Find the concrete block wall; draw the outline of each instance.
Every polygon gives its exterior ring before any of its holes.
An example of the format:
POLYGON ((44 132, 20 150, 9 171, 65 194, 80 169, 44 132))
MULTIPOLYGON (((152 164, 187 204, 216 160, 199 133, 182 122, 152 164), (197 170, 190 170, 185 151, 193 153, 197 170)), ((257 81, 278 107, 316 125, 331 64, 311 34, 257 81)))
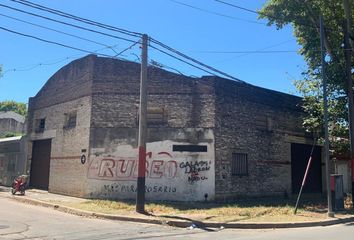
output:
POLYGON ((33 118, 38 119, 45 118, 45 127, 44 131, 40 133, 33 132, 29 135, 31 141, 46 139, 51 139, 50 169, 49 180, 49 191, 51 192, 74 196, 84 196, 84 190, 86 183, 86 176, 88 165, 81 163, 81 157, 84 153, 88 159, 89 147, 90 119, 91 113, 91 97, 87 96, 82 98, 59 104, 39 109, 33 110, 33 118), (66 128, 66 119, 65 114, 75 111, 77 115, 76 126, 71 128, 66 128))
POLYGON ((26 149, 27 151, 26 145, 27 141, 26 137, 13 137, 9 138, 0 139, 0 185, 11 186, 13 182, 14 178, 20 175, 25 174, 26 154, 26 149))
POLYGON ((216 116, 215 139, 216 165, 216 198, 220 200, 254 196, 272 196, 276 195, 283 196, 291 193, 291 144, 288 140, 289 135, 301 136, 299 138, 305 138, 304 132, 301 127, 302 121, 301 117, 302 113, 299 104, 301 100, 300 98, 240 83, 233 83, 219 79, 215 80, 219 82, 216 88, 216 116), (232 153, 245 153, 248 157, 248 176, 238 176, 232 175, 232 153))
POLYGON ((6 135, 8 133, 23 133, 24 131, 24 123, 19 122, 14 119, 10 118, 2 118, 4 119, 0 119, 0 137, 2 137, 6 135))
POLYGON ((82 153, 88 158, 89 148, 89 136, 91 113, 91 99, 93 67, 94 55, 91 55, 74 61, 60 69, 52 76, 35 96, 29 99, 27 131, 29 137, 28 148, 27 172, 30 174, 32 151, 32 144, 34 140, 52 139, 51 151, 49 189, 50 192, 59 193, 76 196, 83 196, 86 179, 87 166, 82 164, 80 160, 82 153), (66 118, 65 114, 76 111, 77 115, 76 124, 75 128, 65 128, 66 118), (45 118, 45 128, 43 132, 36 132, 36 119, 45 118))

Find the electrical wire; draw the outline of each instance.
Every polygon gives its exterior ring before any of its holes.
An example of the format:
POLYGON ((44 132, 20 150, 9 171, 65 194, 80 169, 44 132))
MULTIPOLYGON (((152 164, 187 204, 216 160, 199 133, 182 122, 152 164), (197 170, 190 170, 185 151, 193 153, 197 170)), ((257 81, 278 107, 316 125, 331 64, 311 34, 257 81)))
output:
POLYGON ((196 68, 200 70, 210 74, 214 76, 218 76, 212 72, 209 71, 195 65, 184 60, 169 53, 154 46, 150 45, 148 45, 152 48, 158 51, 167 55, 180 61, 186 63, 186 64, 196 68))
POLYGON ((216 54, 250 54, 260 53, 261 54, 266 53, 264 54, 271 53, 295 53, 299 51, 295 50, 274 50, 264 51, 260 51, 254 50, 256 51, 199 51, 199 53, 216 54))
POLYGON ((122 40, 134 43, 136 41, 125 38, 110 34, 94 30, 84 27, 69 23, 54 19, 40 15, 26 11, 16 8, 2 4, 0 4, 0 7, 2 7, 10 9, 16 11, 33 16, 44 19, 54 22, 69 26, 83 30, 106 36, 122 40))
MULTIPOLYGON (((40 41, 56 45, 67 48, 83 52, 91 54, 96 54, 94 52, 79 48, 70 46, 65 44, 60 43, 49 40, 48 40, 31 35, 22 33, 5 28, 0 26, 0 29, 8 32, 23 36, 25 37, 34 39, 40 41)), ((103 54, 99 53, 99 55, 107 57, 112 58, 112 56, 105 54, 103 54)))
MULTIPOLYGON (((29 71, 41 66, 45 66, 54 65, 69 59, 76 58, 80 56, 81 55, 75 55, 67 57, 58 59, 50 60, 46 62, 36 63, 38 64, 31 64, 28 68, 27 66, 14 68, 5 70, 3 74, 4 75, 8 73, 8 72, 25 71, 29 71)), ((112 49, 113 48, 117 46, 118 45, 112 45, 114 46, 109 46, 95 50, 93 53, 98 53, 98 52, 108 48, 112 49)), ((116 57, 112 57, 116 59, 125 60, 125 59, 118 58, 116 57)))
MULTIPOLYGON (((210 70, 217 73, 237 81, 244 82, 228 74, 216 69, 201 62, 182 53, 158 41, 154 39, 150 39, 156 44, 164 48, 171 52, 180 56, 196 64, 189 63, 181 58, 177 58, 177 59, 206 72, 213 75, 209 70, 210 70), (203 67, 195 66, 197 64, 203 67), (204 68, 208 69, 208 70, 202 69, 204 68)), ((89 31, 101 34, 108 36, 117 38, 135 43, 136 42, 129 39, 119 37, 89 29, 76 25, 61 21, 50 18, 40 15, 32 13, 26 11, 11 7, 6 5, 0 4, 0 6, 8 8, 17 11, 28 14, 48 20, 78 28, 89 31)), ((50 43, 77 50, 89 53, 93 53, 92 52, 82 49, 51 41, 43 39, 33 36, 26 34, 22 34, 5 28, 1 28, 2 30, 9 31, 15 33, 49 43, 50 43)), ((159 51, 171 56, 174 54, 170 54, 165 51, 158 49, 159 51)), ((10 0, 19 3, 26 2, 30 1, 26 1, 10 0)), ((74 16, 74 21, 79 19, 79 17, 74 16)), ((111 57, 113 56, 108 56, 111 57)))
POLYGON ((105 24, 88 19, 84 18, 71 14, 58 10, 51 8, 25 0, 11 0, 11 1, 24 5, 37 9, 44 11, 49 12, 53 14, 68 18, 88 24, 96 26, 107 29, 108 30, 119 32, 123 34, 124 34, 136 37, 141 37, 143 33, 141 33, 130 31, 105 24))
POLYGON ((181 75, 186 76, 188 75, 186 75, 177 69, 176 68, 170 67, 157 61, 153 59, 152 58, 149 65, 153 67, 168 69, 172 70, 181 75))
POLYGON ((251 23, 263 25, 267 25, 264 23, 263 23, 255 21, 235 17, 224 14, 218 13, 217 12, 211 11, 201 8, 194 6, 178 1, 174 0, 170 0, 170 1, 180 5, 188 7, 194 9, 211 14, 227 18, 240 21, 251 23))
MULTIPOLYGON (((162 43, 155 40, 152 40, 157 44, 168 50, 173 52, 178 55, 191 61, 203 67, 218 73, 222 75, 237 81, 242 81, 228 74, 214 68, 205 64, 186 55, 162 43)), ((36 14, 32 13, 8 6, 1 4, 0 5, 0 6, 9 8, 13 10, 19 11, 25 13, 38 17, 57 22, 67 25, 90 31, 103 34, 100 32, 96 31, 72 24, 56 20, 36 14)), ((22 0, 21 1, 15 0, 10 0, 18 3, 23 2, 22 0)), ((129 40, 127 39, 123 38, 123 40, 129 40)), ((132 43, 133 41, 130 40, 132 43)), ((25 2, 29 2, 27 1, 25 1, 25 2)), ((116 37, 118 36, 113 36, 116 37)))
MULTIPOLYGON (((207 69, 232 79, 240 82, 245 83, 245 82, 239 79, 228 74, 203 63, 191 57, 190 57, 183 53, 158 41, 152 38, 150 38, 150 41, 160 46, 177 55, 182 57, 207 69)), ((209 71, 203 70, 205 71, 209 73, 211 72, 209 71)), ((173 54, 169 54, 170 56, 173 54)), ((165 54, 167 53, 165 52, 164 52, 165 54)), ((213 75, 215 75, 214 73, 213 75)))
POLYGON ((108 45, 92 40, 82 37, 72 34, 71 34, 61 31, 51 28, 47 27, 37 24, 33 23, 23 20, 13 17, 3 14, 0 13, 0 17, 1 16, 11 19, 28 24, 34 26, 44 29, 59 33, 65 35, 69 36, 82 40, 100 45, 102 46, 109 47, 108 45))
MULTIPOLYGON (((259 15, 265 16, 271 19, 279 20, 284 21, 284 19, 277 18, 277 17, 266 14, 256 11, 246 8, 239 6, 235 4, 230 3, 220 0, 213 0, 220 3, 226 5, 239 9, 245 11, 259 15)), ((319 27, 320 26, 315 26, 301 22, 298 21, 294 21, 296 24, 304 26, 318 29, 319 27)))
POLYGON ((69 59, 70 59, 70 57, 66 57, 59 60, 54 61, 56 62, 45 63, 41 63, 33 64, 28 67, 19 67, 5 70, 3 74, 4 75, 5 75, 9 72, 24 71, 29 71, 41 66, 45 66, 54 65, 60 63, 69 59))
POLYGON ((127 48, 116 54, 114 57, 118 57, 120 55, 133 47, 137 44, 141 42, 140 40, 136 42, 131 45, 127 48))

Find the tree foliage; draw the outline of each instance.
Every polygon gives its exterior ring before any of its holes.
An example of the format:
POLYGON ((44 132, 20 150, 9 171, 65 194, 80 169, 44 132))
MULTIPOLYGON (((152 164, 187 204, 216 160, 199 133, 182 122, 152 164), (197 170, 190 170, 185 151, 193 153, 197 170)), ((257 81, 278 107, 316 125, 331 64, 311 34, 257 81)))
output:
POLYGON ((13 111, 21 115, 26 116, 27 112, 27 108, 25 103, 18 102, 10 100, 11 101, 4 101, 0 102, 0 111, 13 111))
MULTIPOLYGON (((324 19, 325 31, 325 39, 324 44, 327 53, 326 60, 326 75, 328 83, 329 117, 331 146, 336 154, 348 153, 348 120, 347 122, 348 110, 346 94, 345 63, 343 44, 344 34, 343 30, 345 18, 344 8, 341 0, 268 0, 260 11, 260 18, 268 19, 268 25, 274 25, 279 29, 283 28, 286 24, 291 24, 294 29, 294 34, 298 43, 301 47, 300 51, 308 65, 308 69, 303 72, 303 79, 295 81, 295 85, 304 98, 303 108, 307 115, 304 121, 304 127, 310 131, 322 132, 323 120, 323 100, 322 91, 321 68, 320 34, 319 29, 319 17, 321 13, 324 19)), ((353 28, 350 35, 354 36, 353 28)))

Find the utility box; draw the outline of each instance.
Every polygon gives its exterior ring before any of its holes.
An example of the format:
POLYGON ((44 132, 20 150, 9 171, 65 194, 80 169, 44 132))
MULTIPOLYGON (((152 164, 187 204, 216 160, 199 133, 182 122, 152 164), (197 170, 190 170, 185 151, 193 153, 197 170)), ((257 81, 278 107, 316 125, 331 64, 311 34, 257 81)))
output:
POLYGON ((340 211, 344 210, 344 200, 343 181, 343 175, 337 174, 332 174, 330 184, 331 182, 331 189, 332 203, 332 207, 334 211, 340 211))

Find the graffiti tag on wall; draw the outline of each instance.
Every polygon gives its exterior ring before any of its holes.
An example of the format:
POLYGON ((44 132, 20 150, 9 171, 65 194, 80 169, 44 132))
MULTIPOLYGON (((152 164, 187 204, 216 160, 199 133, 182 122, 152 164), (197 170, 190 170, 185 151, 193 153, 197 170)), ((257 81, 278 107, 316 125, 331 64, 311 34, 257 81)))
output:
MULTIPOLYGON (((103 192, 112 193, 124 193, 133 192, 133 193, 137 192, 137 190, 136 185, 131 184, 131 185, 122 184, 116 183, 112 183, 114 184, 107 184, 103 186, 103 192)), ((150 192, 157 193, 172 193, 176 192, 177 188, 172 186, 166 185, 147 185, 149 186, 145 186, 145 192, 150 193, 150 192)))
MULTIPOLYGON (((208 177, 199 174, 210 170, 211 161, 180 161, 174 160, 171 154, 167 152, 159 152, 153 156, 153 152, 148 152, 146 159, 146 172, 145 174, 147 178, 156 179, 173 179, 177 177, 181 177, 186 176, 189 183, 207 180, 208 177)), ((138 162, 137 158, 131 158, 127 157, 123 158, 115 157, 103 157, 101 158, 96 158, 90 163, 88 171, 88 178, 95 179, 116 181, 117 180, 128 181, 135 180, 138 175, 138 162)), ((166 191, 164 187, 162 191, 166 191)))
MULTIPOLYGON (((110 158, 106 157, 101 159, 92 161, 89 167, 88 173, 88 177, 92 178, 110 180, 133 180, 137 178, 138 172, 138 160, 135 158, 110 158)), ((172 157, 169 153, 165 152, 158 152, 156 159, 152 159, 152 152, 148 152, 146 159, 146 172, 145 174, 147 178, 165 178, 170 179, 175 178, 178 170, 178 166, 176 160, 171 159, 172 157)))

